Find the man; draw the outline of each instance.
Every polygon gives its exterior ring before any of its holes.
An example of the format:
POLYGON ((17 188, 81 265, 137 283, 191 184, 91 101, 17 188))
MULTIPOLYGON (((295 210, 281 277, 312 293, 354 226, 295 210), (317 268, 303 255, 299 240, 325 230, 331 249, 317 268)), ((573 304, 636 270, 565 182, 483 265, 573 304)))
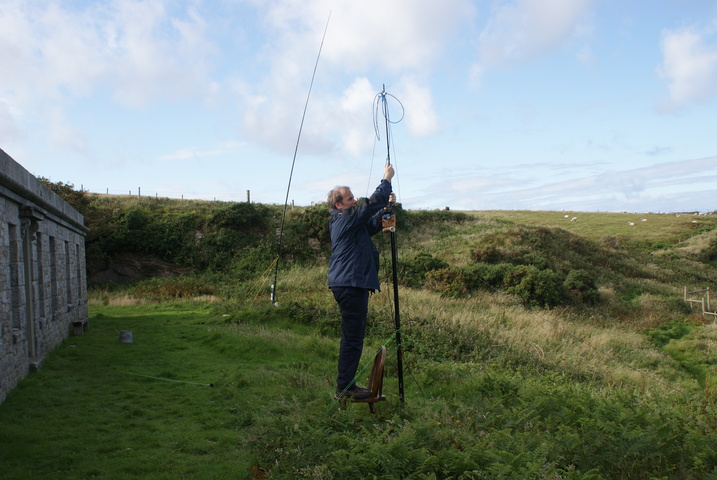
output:
POLYGON ((371 396, 371 392, 367 389, 358 387, 353 381, 361 358, 366 327, 369 293, 381 289, 378 277, 379 261, 379 254, 370 237, 381 231, 381 210, 396 198, 391 191, 391 180, 394 175, 393 165, 387 164, 384 170, 383 178, 373 194, 368 200, 357 205, 357 201, 349 188, 344 186, 335 188, 328 194, 328 205, 330 212, 329 224, 332 252, 328 273, 328 284, 340 309, 342 320, 342 334, 339 352, 336 398, 347 396, 362 400, 371 396))

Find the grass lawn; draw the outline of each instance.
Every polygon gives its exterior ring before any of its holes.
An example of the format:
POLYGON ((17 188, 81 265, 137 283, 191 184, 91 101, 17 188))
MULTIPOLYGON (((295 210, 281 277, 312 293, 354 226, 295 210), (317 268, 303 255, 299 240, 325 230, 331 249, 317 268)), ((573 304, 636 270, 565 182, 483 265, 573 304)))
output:
MULTIPOLYGON (((248 325, 229 325, 203 307, 194 308, 146 307, 93 307, 90 330, 82 336, 72 337, 51 354, 39 372, 30 375, 13 390, 0 408, 0 462, 3 479, 127 479, 136 478, 175 479, 184 478, 201 479, 256 478, 259 471, 257 452, 266 446, 253 444, 252 429, 271 430, 273 422, 281 422, 281 410, 304 409, 304 404, 319 403, 317 411, 324 412, 330 402, 328 376, 333 366, 329 360, 316 366, 294 360, 307 352, 297 353, 296 348, 306 348, 306 342, 295 342, 292 333, 248 325), (119 330, 132 330, 133 343, 119 343, 119 330), (327 380, 316 386, 316 378, 327 380)), ((332 344, 316 339, 314 347, 334 351, 332 344)), ((321 355, 313 355, 311 361, 321 361, 321 355)))

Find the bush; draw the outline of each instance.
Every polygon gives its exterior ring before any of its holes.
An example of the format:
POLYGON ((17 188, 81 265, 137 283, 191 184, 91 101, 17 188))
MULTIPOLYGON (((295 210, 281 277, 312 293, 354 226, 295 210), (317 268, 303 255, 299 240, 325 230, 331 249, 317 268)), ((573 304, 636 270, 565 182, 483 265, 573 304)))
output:
POLYGON ((514 268, 512 265, 505 263, 494 264, 478 263, 464 269, 464 275, 466 286, 469 291, 480 290, 502 290, 505 286, 504 278, 507 273, 514 268))
POLYGON ((142 253, 156 256, 169 261, 174 261, 182 250, 182 232, 170 217, 153 215, 148 211, 139 207, 131 207, 119 213, 114 221, 116 228, 110 234, 100 238, 93 242, 88 242, 92 246, 96 246, 108 256, 113 256, 118 253, 142 253))
POLYGON ((534 266, 540 270, 544 270, 551 267, 550 262, 545 258, 539 254, 535 252, 529 252, 522 255, 523 256, 516 262, 523 265, 530 265, 534 266))
POLYGON ((228 258, 224 264, 215 266, 216 270, 228 273, 234 281, 247 281, 266 271, 272 265, 272 261, 276 258, 276 253, 271 245, 261 244, 253 248, 244 249, 228 258))
POLYGON ((506 284, 508 293, 518 296, 524 304, 529 307, 553 307, 566 304, 567 296, 563 286, 563 280, 560 275, 551 270, 541 270, 534 266, 530 265, 526 266, 520 265, 506 275, 506 284))
POLYGON ((405 225, 409 230, 415 228, 429 227, 434 229, 439 228, 444 228, 452 224, 462 224, 472 219, 473 217, 463 212, 455 212, 447 210, 432 210, 404 211, 400 204, 396 204, 394 209, 397 215, 397 220, 401 225, 405 225))
POLYGON ((471 253, 471 259, 476 262, 487 263, 495 263, 504 261, 506 258, 506 256, 496 245, 491 244, 487 245, 482 245, 475 248, 471 253))
POLYGON ((442 269, 432 270, 426 274, 426 287, 433 291, 439 292, 442 296, 453 297, 458 297, 464 295, 467 291, 462 271, 448 268, 440 268, 442 269))
POLYGON ((425 284, 428 273, 436 270, 449 268, 449 264, 441 259, 438 259, 427 253, 421 252, 411 259, 407 260, 399 261, 399 279, 402 285, 410 287, 419 288, 425 284))
POLYGON ((587 271, 580 269, 576 269, 569 272, 563 284, 568 293, 576 303, 584 303, 589 305, 593 305, 598 303, 600 299, 600 295, 596 284, 593 277, 587 271))
POLYGON ((225 228, 245 232, 264 232, 270 226, 273 221, 273 213, 269 208, 263 205, 250 203, 236 203, 219 210, 215 212, 210 220, 209 224, 220 229, 225 228))
POLYGON ((308 231, 310 236, 318 241, 320 246, 324 248, 330 248, 329 218, 330 218, 329 212, 325 205, 322 203, 306 208, 301 217, 301 221, 308 226, 308 231))

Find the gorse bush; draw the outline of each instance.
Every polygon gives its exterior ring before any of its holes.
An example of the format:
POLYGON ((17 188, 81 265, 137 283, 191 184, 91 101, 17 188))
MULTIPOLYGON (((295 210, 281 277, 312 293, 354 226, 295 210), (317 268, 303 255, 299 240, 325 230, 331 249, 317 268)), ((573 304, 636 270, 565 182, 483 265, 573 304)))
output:
POLYGON ((465 268, 463 276, 466 282, 466 289, 469 291, 483 290, 494 291, 502 291, 505 287, 505 278, 508 272, 515 268, 513 264, 503 263, 492 264, 486 263, 476 263, 465 268))
POLYGON ((563 285, 572 299, 574 303, 581 304, 594 305, 598 303, 600 299, 600 294, 594 278, 587 271, 580 269, 576 269, 569 272, 563 283, 563 285))
POLYGON ((440 293, 444 296, 451 297, 458 297, 466 294, 465 281, 461 270, 448 268, 442 268, 429 271, 426 275, 426 288, 433 291, 440 293))
POLYGON ((420 288, 427 282, 429 273, 442 269, 447 269, 450 264, 426 252, 421 252, 410 258, 399 260, 399 280, 402 285, 416 288, 420 288))
POLYGON ((441 229, 450 228, 451 225, 460 225, 473 220, 473 217, 464 212, 460 212, 445 210, 430 210, 409 211, 403 210, 401 204, 396 204, 396 209, 397 221, 399 225, 406 226, 409 231, 414 228, 428 228, 441 229))
POLYGON ((566 297, 563 285, 564 280, 560 275, 549 269, 540 269, 532 265, 521 265, 510 271, 506 276, 505 280, 507 292, 518 296, 526 306, 533 307, 555 307, 566 303, 566 297))
POLYGON ((626 274, 636 267, 634 260, 623 256, 597 242, 591 241, 559 228, 517 226, 499 230, 482 238, 479 244, 475 246, 471 254, 473 261, 487 263, 509 263, 515 265, 532 265, 541 270, 550 269, 564 276, 572 270, 584 270, 593 272, 596 278, 609 281, 615 273, 626 274))
POLYGON ((600 300, 600 293, 594 277, 584 270, 570 270, 566 278, 549 268, 541 268, 532 263, 527 265, 516 265, 505 263, 492 264, 478 263, 459 269, 451 269, 444 263, 434 262, 435 268, 424 271, 413 284, 403 281, 408 286, 421 286, 449 297, 461 297, 480 290, 486 290, 491 292, 502 291, 517 296, 527 307, 553 307, 571 304, 580 305, 596 305, 600 300))

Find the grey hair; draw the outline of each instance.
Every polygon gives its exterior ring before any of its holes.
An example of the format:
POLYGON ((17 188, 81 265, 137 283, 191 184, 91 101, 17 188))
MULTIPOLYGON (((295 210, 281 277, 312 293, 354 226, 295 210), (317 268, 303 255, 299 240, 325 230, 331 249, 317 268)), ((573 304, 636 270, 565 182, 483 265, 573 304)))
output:
POLYGON ((337 186, 328 193, 327 197, 327 201, 328 207, 330 211, 335 209, 335 204, 344 200, 344 192, 350 188, 346 186, 337 186))

